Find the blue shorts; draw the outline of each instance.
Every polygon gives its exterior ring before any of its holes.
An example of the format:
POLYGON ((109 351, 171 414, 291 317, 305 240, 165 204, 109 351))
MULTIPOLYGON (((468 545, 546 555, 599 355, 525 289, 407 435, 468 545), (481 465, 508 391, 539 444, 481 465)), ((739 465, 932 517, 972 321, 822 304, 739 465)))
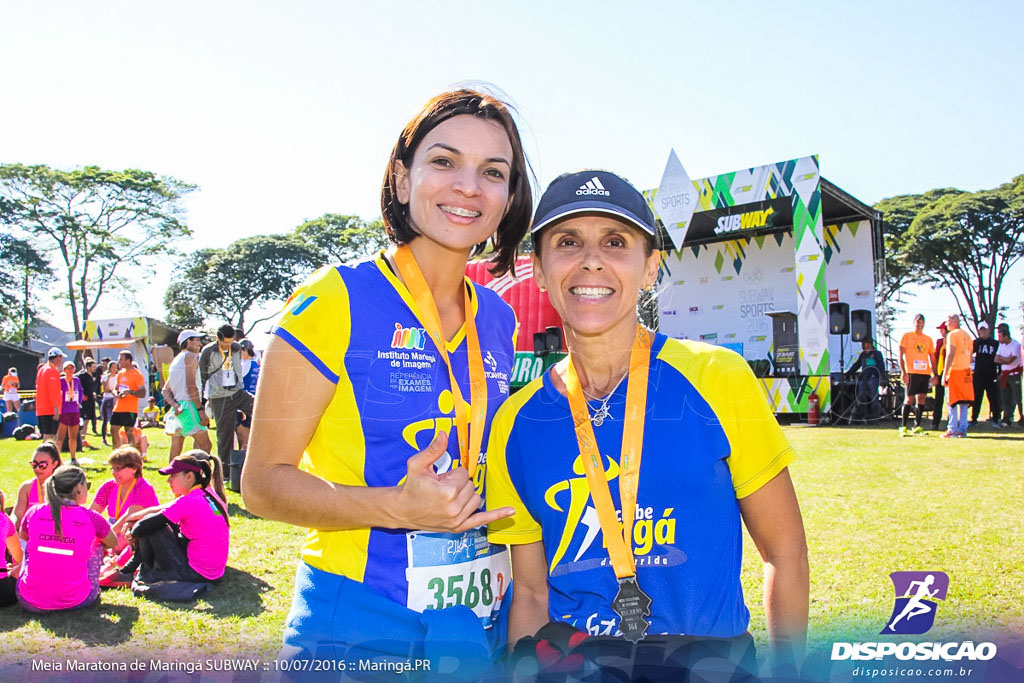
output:
POLYGON ((359 582, 300 563, 297 569, 293 603, 286 621, 280 660, 287 661, 293 678, 304 680, 321 671, 325 680, 338 680, 341 665, 345 676, 373 680, 381 677, 384 669, 374 667, 373 662, 385 662, 394 667, 408 667, 403 672, 413 680, 501 679, 505 676, 493 658, 502 653, 507 635, 507 609, 494 627, 485 631, 476 615, 467 607, 459 606, 441 610, 413 611, 383 596, 359 582))

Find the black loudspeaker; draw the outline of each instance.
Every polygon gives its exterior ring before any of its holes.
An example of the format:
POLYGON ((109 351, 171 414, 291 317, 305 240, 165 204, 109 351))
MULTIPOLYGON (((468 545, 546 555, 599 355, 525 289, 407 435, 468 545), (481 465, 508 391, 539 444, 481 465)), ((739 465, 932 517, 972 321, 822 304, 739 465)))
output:
POLYGON ((850 316, 849 305, 845 303, 834 302, 829 304, 829 332, 834 335, 848 334, 850 325, 850 316))
POLYGON ((562 331, 561 327, 555 326, 550 326, 546 328, 547 346, 547 350, 554 352, 562 352, 562 331))
POLYGON ((535 332, 533 338, 534 354, 538 356, 547 355, 548 351, 547 345, 548 343, 548 338, 546 332, 535 332))
POLYGON ((871 337, 871 321, 872 319, 870 310, 859 309, 851 312, 850 317, 851 340, 854 342, 860 342, 871 337))

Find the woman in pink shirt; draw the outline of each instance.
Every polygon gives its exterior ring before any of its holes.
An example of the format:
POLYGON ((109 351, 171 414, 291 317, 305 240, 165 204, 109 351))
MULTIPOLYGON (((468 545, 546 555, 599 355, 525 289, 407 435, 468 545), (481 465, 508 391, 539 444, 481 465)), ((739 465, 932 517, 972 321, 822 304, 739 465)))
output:
POLYGON ((127 519, 133 513, 159 505, 159 500, 152 485, 143 478, 143 461, 140 452, 132 446, 122 446, 112 452, 108 460, 113 477, 101 485, 94 498, 90 509, 104 515, 118 536, 118 551, 126 542, 124 535, 127 519))
POLYGON ((99 572, 103 554, 102 547, 113 548, 117 540, 109 525, 101 515, 84 507, 88 494, 88 482, 82 469, 72 466, 63 466, 58 468, 46 483, 46 504, 35 505, 27 512, 20 531, 20 538, 27 542, 24 564, 17 583, 18 601, 29 611, 38 612, 75 609, 93 604, 99 594, 99 572))
POLYGON ((129 535, 136 541, 135 555, 123 571, 129 573, 140 567, 135 584, 152 585, 159 582, 178 582, 197 585, 196 589, 182 599, 192 599, 212 588, 212 582, 223 576, 226 566, 230 537, 226 504, 212 491, 213 468, 211 461, 198 458, 190 452, 176 457, 169 466, 158 471, 169 476, 168 483, 176 499, 169 504, 136 513, 128 517, 128 523, 135 522, 129 535))
MULTIPOLYGON (((13 563, 9 568, 5 560, 0 561, 0 607, 10 606, 17 602, 15 589, 15 585, 20 572, 23 554, 14 524, 3 511, 3 495, 0 491, 0 537, 3 541, 2 545, 11 556, 13 563)), ((0 550, 0 560, 4 551, 0 550)))
POLYGON ((21 529, 22 521, 30 507, 45 502, 45 486, 48 479, 62 463, 59 451, 53 442, 45 441, 37 447, 29 463, 35 473, 35 477, 24 482, 19 487, 16 501, 13 512, 16 529, 21 529))

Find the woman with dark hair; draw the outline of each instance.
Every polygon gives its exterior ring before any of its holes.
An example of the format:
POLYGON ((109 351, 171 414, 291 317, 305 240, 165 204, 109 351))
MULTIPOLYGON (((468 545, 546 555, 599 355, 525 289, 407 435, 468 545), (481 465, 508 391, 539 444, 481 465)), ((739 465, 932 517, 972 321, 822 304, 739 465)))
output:
POLYGON ((224 503, 210 489, 213 473, 210 460, 197 458, 192 452, 175 457, 170 465, 158 471, 168 477, 168 484, 176 499, 170 503, 142 510, 127 517, 127 522, 132 525, 129 537, 135 541, 135 553, 131 560, 121 571, 130 574, 140 569, 134 585, 136 592, 148 597, 158 597, 147 588, 163 582, 175 582, 188 587, 183 593, 161 593, 157 599, 192 599, 212 588, 213 582, 222 577, 226 567, 230 538, 228 516, 224 503))
POLYGON ((489 651, 503 642, 504 623, 501 597, 509 577, 507 549, 489 545, 479 527, 509 511, 482 511, 482 449, 490 417, 507 395, 513 359, 514 313, 494 292, 471 283, 465 276, 467 259, 493 245, 493 273, 511 271, 518 245, 527 231, 532 203, 528 169, 517 128, 505 103, 487 94, 463 88, 435 96, 404 128, 387 163, 381 194, 382 214, 392 248, 364 264, 320 268, 292 296, 265 352, 242 487, 245 504, 253 513, 311 529, 297 574, 295 598, 284 632, 283 657, 343 656, 347 649, 375 638, 379 652, 431 659, 445 641, 466 643, 484 655, 480 664, 489 666, 489 651), (392 642, 384 645, 377 637, 385 623, 392 642), (305 456, 312 465, 298 467, 305 456))
POLYGON ((20 530, 22 521, 30 506, 46 502, 45 486, 48 479, 62 463, 59 451, 53 442, 48 441, 41 443, 35 450, 30 465, 34 471, 35 477, 22 483, 19 488, 13 512, 16 527, 20 530))
POLYGON ((741 583, 742 521, 764 559, 765 615, 775 661, 787 662, 804 646, 808 611, 808 562, 802 518, 787 468, 794 456, 745 360, 733 351, 707 344, 666 338, 638 325, 637 305, 640 290, 653 290, 659 269, 658 228, 643 196, 620 176, 602 171, 587 171, 560 176, 545 191, 534 218, 533 278, 562 318, 569 355, 506 402, 495 416, 487 452, 487 505, 514 507, 515 515, 489 524, 490 541, 511 544, 515 588, 510 617, 510 643, 526 639, 516 650, 547 659, 554 643, 575 654, 583 670, 611 652, 627 663, 630 642, 642 641, 664 676, 685 681, 682 669, 705 657, 732 660, 735 670, 721 680, 751 677, 757 669, 741 583))
POLYGON ((108 523, 97 513, 84 507, 89 487, 84 471, 74 466, 60 466, 46 482, 46 503, 32 506, 25 517, 20 530, 20 538, 27 542, 24 565, 18 578, 17 590, 19 602, 27 609, 34 612, 74 609, 90 605, 97 599, 100 590, 98 582, 103 553, 101 545, 112 549, 117 540, 108 523))

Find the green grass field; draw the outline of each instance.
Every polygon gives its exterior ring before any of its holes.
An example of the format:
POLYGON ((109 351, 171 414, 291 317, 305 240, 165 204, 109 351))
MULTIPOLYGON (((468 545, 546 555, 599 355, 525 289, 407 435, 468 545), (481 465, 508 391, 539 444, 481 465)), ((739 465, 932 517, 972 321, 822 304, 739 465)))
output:
MULTIPOLYGON (((799 457, 792 469, 808 535, 811 572, 810 643, 826 649, 833 640, 874 640, 892 609, 893 593, 888 573, 903 570, 940 570, 950 574, 950 591, 927 638, 980 637, 988 633, 1024 632, 1021 502, 1024 473, 1024 431, 978 428, 968 439, 944 440, 931 435, 899 439, 893 428, 811 428, 796 426, 784 428, 799 457)), ((164 605, 137 598, 126 590, 105 591, 97 606, 76 613, 35 616, 17 607, 0 610, 0 662, 53 656, 105 660, 151 655, 164 657, 250 654, 268 659, 275 655, 290 599, 294 569, 303 531, 248 515, 237 494, 228 493, 232 516, 232 544, 227 575, 213 593, 191 605, 164 605)), ((34 444, 0 440, 0 485, 11 505, 18 485, 31 475, 27 464, 34 444)), ((761 646, 766 642, 761 604, 762 565, 748 537, 744 563, 744 584, 752 614, 751 629, 761 646)), ((154 471, 167 460, 168 439, 158 430, 146 430, 151 443, 146 474, 164 500, 169 494, 164 478, 154 471)), ((103 447, 81 457, 94 488, 109 476, 105 463, 111 449, 103 447)))

